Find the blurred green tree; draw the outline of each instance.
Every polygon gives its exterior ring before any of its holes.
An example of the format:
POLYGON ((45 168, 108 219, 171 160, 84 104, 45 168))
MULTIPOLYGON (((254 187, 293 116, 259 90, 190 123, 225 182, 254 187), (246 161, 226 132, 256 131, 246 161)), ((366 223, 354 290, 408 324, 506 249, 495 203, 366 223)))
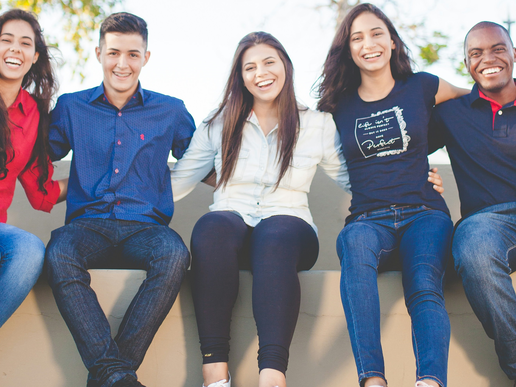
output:
POLYGON ((74 75, 78 75, 82 81, 84 78, 83 70, 89 58, 89 50, 85 51, 83 48, 85 41, 91 42, 93 38, 92 33, 99 28, 100 24, 104 18, 110 14, 115 6, 123 4, 124 0, 0 0, 0 12, 9 8, 20 8, 34 13, 38 15, 43 14, 52 14, 59 15, 62 34, 58 36, 46 35, 49 44, 57 47, 59 41, 71 46, 76 54, 72 60, 67 62, 70 65, 74 75))

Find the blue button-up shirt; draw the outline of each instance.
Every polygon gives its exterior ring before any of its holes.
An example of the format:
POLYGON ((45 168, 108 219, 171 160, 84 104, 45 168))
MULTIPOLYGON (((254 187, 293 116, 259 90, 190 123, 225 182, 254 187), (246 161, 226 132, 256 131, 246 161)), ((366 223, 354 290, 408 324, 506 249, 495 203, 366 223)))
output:
POLYGON ((105 95, 103 85, 96 88, 60 96, 53 112, 49 136, 52 160, 60 160, 72 149, 73 155, 68 186, 66 223, 79 218, 106 218, 166 224, 170 222, 174 210, 170 178, 170 173, 167 161, 171 150, 175 158, 181 158, 189 144, 195 128, 193 119, 181 100, 139 88, 130 101, 120 110, 109 102, 105 95))

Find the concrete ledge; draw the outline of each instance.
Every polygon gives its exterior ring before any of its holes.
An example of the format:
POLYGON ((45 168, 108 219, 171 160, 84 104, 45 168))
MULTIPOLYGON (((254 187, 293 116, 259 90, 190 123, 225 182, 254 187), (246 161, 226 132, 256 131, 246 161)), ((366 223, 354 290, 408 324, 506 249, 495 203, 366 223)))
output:
MULTIPOLYGON (((319 170, 314 179, 309 200, 314 219, 319 228, 320 256, 313 271, 301 273, 302 302, 299 320, 291 349, 290 367, 287 375, 290 386, 339 387, 357 385, 357 378, 339 293, 339 265, 335 250, 335 240, 344 223, 350 198, 319 170)), ((17 311, 0 330, 0 387, 77 387, 85 385, 86 373, 71 336, 57 309, 49 287, 44 281, 40 281, 17 311)), ((143 383, 151 387, 200 387, 202 383, 199 344, 189 284, 187 279, 173 308, 159 331, 138 373, 143 383)), ((449 387, 513 387, 498 366, 493 343, 486 335, 471 310, 459 283, 452 283, 446 290, 445 296, 452 326, 449 368, 449 387)), ((414 387, 415 363, 412 351, 410 321, 404 305, 400 272, 389 272, 379 276, 382 313, 382 336, 388 381, 392 387, 414 387)), ((240 293, 233 315, 230 368, 234 377, 233 387, 257 387, 257 339, 251 304, 251 274, 241 271, 240 293)), ((115 332, 129 303, 146 274, 140 270, 92 270, 92 284, 115 332)), ((49 214, 32 210, 19 184, 7 217, 9 223, 33 233, 47 243, 52 230, 63 225, 65 208, 61 203, 49 214)), ((188 245, 193 224, 206 212, 212 201, 212 188, 201 184, 189 196, 177 203, 171 227, 179 233, 188 245)), ((445 196, 454 221, 459 219, 457 190, 450 166, 439 166, 446 189, 445 196)), ((55 178, 68 177, 69 162, 56 162, 55 178)))
MULTIPOLYGON (((68 330, 57 309, 50 289, 44 280, 40 280, 23 304, 0 331, 0 387, 84 387, 87 374, 68 330)), ((291 350, 290 367, 287 375, 290 386, 317 386, 336 387, 357 385, 357 377, 339 294, 339 271, 312 271, 301 273, 302 297, 301 311, 291 350)), ((178 299, 159 331, 138 373, 141 381, 150 387, 175 386, 198 387, 202 385, 200 356, 197 332, 188 278, 183 285, 178 299)), ((480 324, 471 310, 459 283, 453 283, 446 288, 446 300, 452 326, 449 374, 449 386, 496 387, 508 387, 512 385, 499 368, 492 341, 486 337, 480 324)), ((382 314, 382 335, 388 380, 391 386, 410 387, 414 385, 415 363, 412 351, 410 325, 403 299, 400 272, 388 272, 379 276, 382 314)), ((256 331, 251 308, 251 291, 252 277, 249 272, 241 272, 240 292, 233 315, 230 367, 234 378, 234 387, 257 387, 257 346, 256 331)), ((115 332, 129 303, 146 274, 138 270, 91 270, 92 284, 115 332)))

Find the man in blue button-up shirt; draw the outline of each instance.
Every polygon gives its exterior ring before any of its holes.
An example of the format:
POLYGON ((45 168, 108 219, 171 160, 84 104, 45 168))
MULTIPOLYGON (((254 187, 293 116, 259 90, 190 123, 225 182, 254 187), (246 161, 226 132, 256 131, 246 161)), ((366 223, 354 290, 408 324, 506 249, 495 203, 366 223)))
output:
POLYGON ((437 106, 434 113, 435 129, 430 141, 439 140, 447 146, 460 195, 462 219, 455 230, 453 242, 453 254, 457 271, 461 277, 468 300, 487 333, 494 340, 501 367, 511 380, 516 380, 516 295, 510 275, 516 268, 516 86, 513 74, 516 52, 507 30, 498 24, 487 22, 482 22, 473 27, 468 34, 465 43, 465 63, 476 84, 470 94, 437 106))
POLYGON ((143 19, 127 13, 118 13, 110 16, 103 22, 96 54, 105 75, 100 87, 61 96, 52 115, 50 134, 52 160, 60 159, 73 149, 67 199, 66 225, 54 231, 47 249, 48 275, 58 306, 73 336, 84 363, 89 371, 88 386, 104 387, 143 386, 137 381, 136 372, 157 330, 172 306, 189 263, 189 253, 180 236, 168 227, 173 213, 173 200, 167 161, 170 151, 179 159, 186 150, 194 130, 194 122, 181 100, 142 89, 137 78, 150 56, 147 46, 147 26, 143 19), (147 276, 126 312, 115 340, 111 338, 110 327, 91 287, 88 268, 127 267, 147 270, 147 276))

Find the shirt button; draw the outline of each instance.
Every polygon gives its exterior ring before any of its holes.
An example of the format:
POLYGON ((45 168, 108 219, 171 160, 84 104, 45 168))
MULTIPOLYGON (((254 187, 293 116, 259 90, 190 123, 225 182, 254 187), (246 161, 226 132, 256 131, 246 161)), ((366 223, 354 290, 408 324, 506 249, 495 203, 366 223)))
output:
POLYGON ((119 169, 117 167, 115 170, 116 175, 117 174, 119 173, 119 169))
POLYGON ((498 113, 498 115, 502 115, 503 114, 502 110, 499 110, 498 113))
POLYGON ((118 116, 122 116, 122 112, 118 112, 118 116))
POLYGON ((121 201, 119 199, 119 202, 118 200, 116 204, 119 205, 120 205, 121 201))
POLYGON ((118 145, 121 145, 121 141, 119 139, 117 142, 118 145))

